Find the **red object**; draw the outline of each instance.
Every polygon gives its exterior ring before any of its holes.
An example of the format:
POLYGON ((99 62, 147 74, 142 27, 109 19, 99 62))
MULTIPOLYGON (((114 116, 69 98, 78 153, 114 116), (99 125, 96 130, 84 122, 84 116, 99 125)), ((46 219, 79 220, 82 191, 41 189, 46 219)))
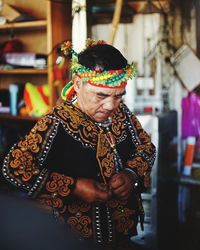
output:
POLYGON ((3 53, 7 53, 22 52, 23 50, 23 45, 21 41, 17 39, 11 39, 13 40, 9 40, 3 43, 1 52, 3 53))
POLYGON ((25 87, 24 92, 24 99, 25 99, 27 104, 29 104, 27 106, 29 107, 29 111, 32 111, 33 109, 33 107, 30 96, 27 90, 26 89, 25 87))
POLYGON ((193 159, 194 157, 195 145, 191 145, 187 144, 186 149, 184 163, 185 166, 191 166, 192 168, 193 159))
POLYGON ((38 91, 42 97, 42 98, 47 105, 49 105, 49 100, 48 96, 46 96, 43 90, 42 85, 38 85, 37 88, 38 91))
POLYGON ((146 106, 148 107, 144 107, 144 112, 147 113, 153 113, 153 107, 150 107, 146 106))
POLYGON ((96 85, 98 84, 93 83, 89 80, 88 79, 87 83, 93 86, 105 88, 122 88, 126 86, 127 84, 127 82, 120 82, 122 83, 118 86, 112 86, 100 84, 96 85))

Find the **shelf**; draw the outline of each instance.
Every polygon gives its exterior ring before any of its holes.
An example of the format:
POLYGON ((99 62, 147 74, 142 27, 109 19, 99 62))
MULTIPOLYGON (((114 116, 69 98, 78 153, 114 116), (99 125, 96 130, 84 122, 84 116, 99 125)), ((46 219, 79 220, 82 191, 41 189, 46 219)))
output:
POLYGON ((142 193, 141 195, 143 200, 152 200, 152 194, 150 193, 142 193))
POLYGON ((23 29, 31 30, 36 29, 46 29, 47 25, 47 21, 45 20, 38 20, 36 21, 20 22, 15 23, 11 23, 0 25, 0 30, 18 29, 20 30, 23 29))
POLYGON ((200 180, 192 178, 193 177, 180 177, 180 181, 179 179, 180 184, 187 185, 195 185, 200 186, 200 180))
MULTIPOLYGON (((8 89, 10 83, 20 82, 18 83, 32 82, 36 85, 43 83, 47 83, 50 89, 49 98, 50 105, 52 108, 55 104, 58 96, 54 82, 54 72, 52 69, 52 65, 54 65, 57 56, 55 48, 65 40, 71 40, 72 33, 71 6, 71 1, 66 1, 66 4, 60 4, 59 1, 36 0, 32 1, 20 0, 4 0, 5 4, 11 4, 19 11, 27 14, 31 16, 33 20, 29 20, 20 22, 8 22, 4 24, 0 24, 0 40, 7 46, 12 45, 6 43, 11 37, 22 42, 22 50, 24 53, 45 54, 47 58, 47 64, 44 69, 30 68, 25 65, 22 67, 12 69, 12 67, 0 66, 0 89, 8 89)), ((10 50, 6 47, 5 51, 10 50)), ((40 64, 35 66, 40 67, 40 64)))
POLYGON ((190 176, 179 176, 175 177, 170 177, 172 178, 167 177, 159 178, 159 181, 164 182, 173 182, 179 185, 183 185, 188 186, 186 185, 195 186, 200 186, 200 180, 190 176))
POLYGON ((24 116, 16 116, 8 114, 0 114, 0 124, 4 123, 2 124, 4 124, 12 122, 12 121, 17 123, 20 122, 29 122, 34 123, 38 121, 38 117, 24 116))
POLYGON ((47 74, 48 70, 47 72, 47 69, 39 69, 27 68, 29 69, 25 68, 18 68, 16 69, 12 69, 2 70, 1 68, 0 72, 0 76, 2 74, 7 75, 14 74, 12 75, 23 74, 47 74))

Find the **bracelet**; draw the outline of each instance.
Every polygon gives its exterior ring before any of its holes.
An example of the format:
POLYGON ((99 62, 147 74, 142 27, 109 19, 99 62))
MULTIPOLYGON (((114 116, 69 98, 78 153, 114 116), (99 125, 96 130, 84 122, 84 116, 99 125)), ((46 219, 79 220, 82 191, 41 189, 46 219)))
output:
POLYGON ((135 179, 134 186, 134 188, 138 187, 139 183, 138 177, 134 170, 133 170, 129 168, 125 168, 124 170, 130 172, 133 176, 134 174, 135 179))

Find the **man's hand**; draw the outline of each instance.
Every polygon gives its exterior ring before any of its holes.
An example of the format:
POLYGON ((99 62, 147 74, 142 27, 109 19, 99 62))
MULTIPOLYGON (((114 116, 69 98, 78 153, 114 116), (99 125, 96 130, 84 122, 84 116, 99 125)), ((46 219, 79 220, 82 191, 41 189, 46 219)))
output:
POLYGON ((90 203, 100 201, 100 202, 104 202, 111 198, 111 192, 107 190, 106 186, 103 184, 90 179, 86 179, 80 178, 81 179, 77 179, 76 186, 74 190, 74 195, 78 197, 84 201, 90 203))
POLYGON ((134 175, 131 173, 125 170, 117 174, 113 175, 113 176, 110 181, 109 185, 112 193, 115 197, 121 200, 127 200, 133 190, 135 182, 136 181, 134 175))

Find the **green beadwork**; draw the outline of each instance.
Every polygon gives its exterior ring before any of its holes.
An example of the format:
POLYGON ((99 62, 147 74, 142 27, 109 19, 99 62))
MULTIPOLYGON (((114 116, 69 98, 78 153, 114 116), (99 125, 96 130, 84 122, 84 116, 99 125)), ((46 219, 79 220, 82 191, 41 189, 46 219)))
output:
POLYGON ((92 82, 93 83, 96 85, 103 85, 118 86, 123 82, 125 82, 135 76, 136 76, 137 72, 137 71, 134 64, 127 64, 127 66, 121 70, 124 72, 120 73, 116 72, 111 73, 110 71, 97 72, 91 70, 80 64, 76 62, 72 61, 72 67, 71 65, 72 74, 75 75, 79 75, 83 80, 92 82), (82 76, 81 75, 86 73, 87 74, 93 73, 95 72, 95 76, 90 77, 82 76), (131 74, 130 72, 131 70, 131 74))

